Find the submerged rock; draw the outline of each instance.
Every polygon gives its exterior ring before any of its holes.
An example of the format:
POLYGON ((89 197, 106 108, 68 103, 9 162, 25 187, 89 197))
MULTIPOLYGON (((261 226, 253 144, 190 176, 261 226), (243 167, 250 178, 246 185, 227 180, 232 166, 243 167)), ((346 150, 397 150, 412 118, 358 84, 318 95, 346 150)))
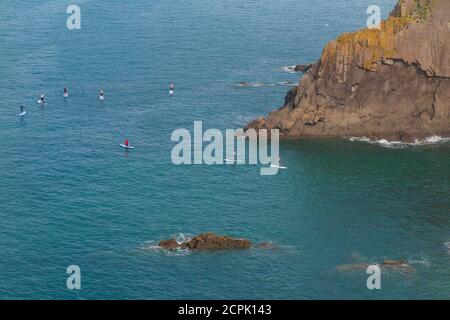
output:
MULTIPOLYGON (((372 263, 372 265, 377 265, 381 267, 382 268, 399 268, 412 269, 412 268, 409 263, 403 260, 397 260, 385 259, 381 264, 379 263, 372 263)), ((371 264, 362 262, 363 263, 345 264, 337 266, 337 270, 340 272, 354 271, 363 270, 365 271, 371 264)))
POLYGON ((403 260, 389 260, 387 259, 383 261, 382 266, 387 267, 398 267, 407 268, 411 266, 405 261, 403 260))
POLYGON ((258 244, 257 243, 256 248, 263 249, 274 249, 276 248, 274 244, 271 242, 263 242, 258 244))
POLYGON ((354 264, 345 264, 337 266, 337 270, 340 272, 354 271, 359 270, 365 270, 368 268, 369 264, 365 263, 356 263, 354 264))
POLYGON ((450 0, 400 0, 388 19, 382 22, 380 29, 365 29, 351 33, 345 33, 327 44, 320 59, 308 69, 296 88, 288 92, 283 107, 270 113, 267 117, 258 119, 248 124, 245 129, 279 129, 281 137, 298 138, 310 138, 364 136, 368 138, 407 141, 434 136, 450 136, 450 29, 447 22, 450 16, 450 0))
POLYGON ((217 235, 213 233, 202 233, 185 242, 179 243, 176 240, 172 239, 160 241, 159 246, 164 249, 171 250, 179 249, 180 248, 184 249, 199 250, 211 250, 234 249, 248 249, 252 246, 250 241, 246 239, 235 238, 224 236, 217 235))

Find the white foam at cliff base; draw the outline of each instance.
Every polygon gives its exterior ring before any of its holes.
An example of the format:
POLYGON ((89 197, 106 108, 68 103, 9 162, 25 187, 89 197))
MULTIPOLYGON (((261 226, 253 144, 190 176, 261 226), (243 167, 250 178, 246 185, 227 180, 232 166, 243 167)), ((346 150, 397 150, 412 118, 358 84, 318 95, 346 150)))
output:
POLYGON ((286 66, 281 68, 282 71, 289 73, 297 73, 297 71, 295 71, 296 65, 291 65, 293 66, 286 66))
POLYGON ((288 86, 293 86, 294 83, 291 81, 280 81, 282 82, 278 82, 277 85, 288 86))
POLYGON ((264 86, 264 84, 259 82, 243 82, 239 83, 239 86, 242 87, 251 87, 253 88, 260 87, 264 86))
POLYGON ((270 87, 277 86, 293 86, 295 82, 288 80, 284 81, 282 81, 274 83, 253 82, 241 82, 239 83, 239 87, 248 88, 270 87))
POLYGON ((427 145, 440 144, 450 142, 450 138, 446 138, 438 136, 431 136, 427 138, 422 140, 417 139, 413 142, 391 141, 384 139, 372 139, 365 137, 352 137, 348 138, 349 141, 356 142, 362 142, 380 145, 384 147, 395 148, 401 148, 409 146, 422 146, 427 145))

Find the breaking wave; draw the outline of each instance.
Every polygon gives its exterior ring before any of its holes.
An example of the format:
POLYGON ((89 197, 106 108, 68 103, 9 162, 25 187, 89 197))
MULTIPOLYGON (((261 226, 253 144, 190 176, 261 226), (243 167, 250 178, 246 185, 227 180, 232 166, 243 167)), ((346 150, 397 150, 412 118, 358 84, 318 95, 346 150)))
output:
POLYGON ((299 73, 295 70, 296 66, 297 65, 293 65, 289 66, 285 66, 280 69, 284 72, 291 73, 299 73))
POLYGON ((410 146, 420 146, 440 144, 450 142, 450 138, 446 138, 438 136, 431 136, 423 140, 417 139, 413 142, 391 141, 384 139, 372 139, 365 137, 352 137, 348 138, 349 141, 356 142, 363 142, 373 144, 377 144, 389 148, 402 148, 410 146))
POLYGON ((240 82, 239 85, 239 87, 251 87, 253 88, 260 87, 264 86, 264 83, 258 82, 240 82))
POLYGON ((429 267, 431 264, 427 257, 420 257, 415 259, 410 259, 406 262, 411 265, 424 265, 422 266, 429 267))
MULTIPOLYGON (((175 250, 168 250, 164 249, 159 246, 159 240, 148 240, 150 241, 145 241, 143 246, 141 249, 143 250, 157 252, 162 252, 169 256, 184 256, 190 254, 192 251, 188 249, 179 248, 175 250)), ((173 238, 180 244, 189 241, 192 237, 192 235, 183 233, 179 233, 171 237, 173 238)))
POLYGON ((254 82, 246 82, 244 81, 239 83, 238 85, 239 87, 250 88, 266 87, 281 86, 290 86, 294 85, 294 82, 290 80, 285 80, 287 81, 281 81, 274 83, 254 82))

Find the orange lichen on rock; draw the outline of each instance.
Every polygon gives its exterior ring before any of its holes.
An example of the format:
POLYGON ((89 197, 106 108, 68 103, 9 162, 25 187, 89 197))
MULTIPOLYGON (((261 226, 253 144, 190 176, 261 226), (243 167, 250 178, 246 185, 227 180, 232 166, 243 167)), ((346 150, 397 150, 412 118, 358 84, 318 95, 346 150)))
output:
POLYGON ((330 42, 326 47, 322 56, 322 63, 340 63, 349 64, 355 61, 359 66, 369 70, 376 71, 376 62, 383 58, 392 58, 396 56, 396 37, 408 24, 416 22, 411 16, 406 17, 391 17, 387 20, 382 22, 379 29, 365 29, 355 32, 342 34, 335 40, 330 42))

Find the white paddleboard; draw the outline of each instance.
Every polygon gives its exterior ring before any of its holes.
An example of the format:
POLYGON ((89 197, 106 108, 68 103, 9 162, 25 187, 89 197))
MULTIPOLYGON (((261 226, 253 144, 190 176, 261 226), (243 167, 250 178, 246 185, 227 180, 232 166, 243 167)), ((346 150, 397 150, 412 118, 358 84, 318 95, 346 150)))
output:
POLYGON ((99 96, 99 100, 102 101, 106 98, 103 96, 99 96))
POLYGON ((120 148, 121 147, 125 149, 133 149, 136 147, 129 146, 123 145, 125 144, 120 144, 120 148))
POLYGON ((275 168, 282 169, 286 169, 288 168, 284 166, 274 165, 270 165, 270 167, 275 168))
POLYGON ((24 111, 17 116, 22 117, 26 114, 26 111, 24 111))
POLYGON ((228 159, 224 159, 225 162, 230 163, 244 163, 244 161, 240 160, 228 159))
POLYGON ((170 96, 174 95, 174 90, 169 90, 169 94, 170 96))
POLYGON ((68 98, 69 95, 65 93, 63 95, 64 98, 68 98))
POLYGON ((42 104, 44 102, 41 100, 37 100, 38 105, 39 104, 42 104))

